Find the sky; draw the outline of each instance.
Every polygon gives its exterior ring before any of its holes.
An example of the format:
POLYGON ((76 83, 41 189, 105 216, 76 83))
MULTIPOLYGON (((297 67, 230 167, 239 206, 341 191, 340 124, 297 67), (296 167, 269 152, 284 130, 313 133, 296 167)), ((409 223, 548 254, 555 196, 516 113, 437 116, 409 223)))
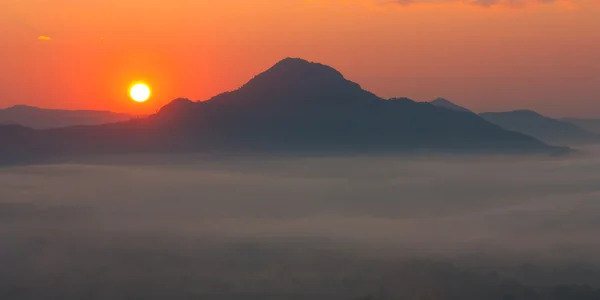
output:
POLYGON ((600 0, 239 0, 102 0, 0 0, 0 107, 25 104, 49 108, 110 110, 133 113, 151 113, 178 96, 202 101, 222 92, 234 89, 285 57, 298 57, 330 65, 340 71, 349 79, 382 97, 409 97, 420 102, 443 97, 478 112, 523 109, 532 109, 551 116, 600 117, 600 0), (128 96, 128 88, 136 81, 145 81, 153 90, 152 98, 146 103, 134 103, 128 96))

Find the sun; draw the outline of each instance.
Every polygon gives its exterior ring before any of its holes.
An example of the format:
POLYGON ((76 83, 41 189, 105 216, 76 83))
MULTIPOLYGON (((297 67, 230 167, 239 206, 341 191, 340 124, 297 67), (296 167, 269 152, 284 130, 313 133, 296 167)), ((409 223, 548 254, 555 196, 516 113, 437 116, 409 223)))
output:
POLYGON ((151 91, 147 84, 142 83, 138 83, 134 85, 133 85, 130 90, 130 96, 134 101, 139 102, 144 102, 148 100, 151 94, 151 91))

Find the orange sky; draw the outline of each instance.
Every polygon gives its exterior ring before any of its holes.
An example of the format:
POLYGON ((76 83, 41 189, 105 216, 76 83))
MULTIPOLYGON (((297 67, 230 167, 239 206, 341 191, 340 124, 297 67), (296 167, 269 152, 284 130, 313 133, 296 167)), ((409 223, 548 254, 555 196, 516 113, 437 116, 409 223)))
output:
POLYGON ((299 57, 332 65, 352 80, 383 97, 406 96, 421 101, 444 97, 478 111, 529 108, 554 116, 600 116, 600 0, 372 0, 217 0, 0 0, 0 67, 0 108, 20 103, 52 108, 83 109, 105 109, 135 113, 150 113, 177 96, 201 100, 238 86, 284 57, 299 57), (144 104, 133 103, 128 97, 127 89, 131 82, 148 81, 154 93, 150 101, 144 104))

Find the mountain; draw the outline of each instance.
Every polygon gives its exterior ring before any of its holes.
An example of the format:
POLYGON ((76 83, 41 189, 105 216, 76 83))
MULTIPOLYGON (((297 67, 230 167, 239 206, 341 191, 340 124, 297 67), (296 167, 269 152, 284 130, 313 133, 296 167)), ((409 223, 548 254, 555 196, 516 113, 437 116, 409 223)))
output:
POLYGON ((153 118, 171 126, 179 126, 173 132, 188 131, 187 135, 218 136, 221 143, 225 136, 228 143, 243 143, 243 147, 289 148, 287 150, 314 149, 341 151, 395 151, 421 149, 460 151, 547 149, 543 143, 521 134, 509 132, 487 122, 475 115, 467 115, 425 103, 420 103, 407 99, 397 99, 385 100, 363 89, 357 84, 348 80, 338 71, 328 66, 299 59, 288 58, 283 60, 265 72, 260 74, 235 91, 224 93, 206 101, 196 102, 179 99, 161 109, 153 118))
POLYGON ((37 138, 37 131, 35 130, 18 125, 0 125, 0 164, 14 163, 26 160, 29 161, 43 155, 45 151, 41 146, 37 138))
POLYGON ((435 106, 452 110, 462 112, 471 112, 470 110, 456 104, 446 99, 442 98, 438 98, 430 102, 431 104, 435 106))
POLYGON ((106 111, 78 110, 67 110, 45 109, 23 105, 17 105, 15 106, 0 110, 0 124, 16 124, 35 129, 43 129, 65 127, 79 125, 95 125, 125 121, 134 117, 127 114, 123 114, 106 111))
POLYGON ((555 153, 567 149, 547 145, 529 136, 505 130, 484 120, 475 114, 467 114, 434 106, 429 103, 419 103, 406 98, 385 100, 363 89, 357 84, 346 79, 336 70, 328 66, 299 59, 287 58, 255 77, 238 89, 218 95, 205 101, 191 101, 187 99, 177 99, 161 108, 155 115, 118 123, 94 126, 81 126, 35 131, 36 146, 43 145, 45 153, 65 155, 100 153, 145 152, 194 152, 198 151, 284 153, 388 153, 411 152, 423 150, 443 152, 499 152, 555 153))
POLYGON ((570 118, 562 118, 561 121, 570 123, 581 128, 590 132, 600 134, 600 119, 590 119, 570 118))
POLYGON ((553 144, 566 145, 593 143, 600 142, 600 135, 590 132, 570 123, 547 117, 530 110, 516 110, 518 111, 500 112, 492 112, 479 114, 481 117, 490 122, 509 130, 526 134, 534 137, 545 142, 553 144))

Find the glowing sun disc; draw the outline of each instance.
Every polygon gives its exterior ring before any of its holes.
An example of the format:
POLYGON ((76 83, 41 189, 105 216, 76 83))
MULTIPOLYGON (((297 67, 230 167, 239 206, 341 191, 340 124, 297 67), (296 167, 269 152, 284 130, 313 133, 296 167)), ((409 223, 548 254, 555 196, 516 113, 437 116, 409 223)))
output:
POLYGON ((137 102, 145 102, 150 97, 151 93, 150 89, 147 85, 142 83, 138 83, 138 84, 133 85, 130 90, 130 95, 133 100, 137 102))

